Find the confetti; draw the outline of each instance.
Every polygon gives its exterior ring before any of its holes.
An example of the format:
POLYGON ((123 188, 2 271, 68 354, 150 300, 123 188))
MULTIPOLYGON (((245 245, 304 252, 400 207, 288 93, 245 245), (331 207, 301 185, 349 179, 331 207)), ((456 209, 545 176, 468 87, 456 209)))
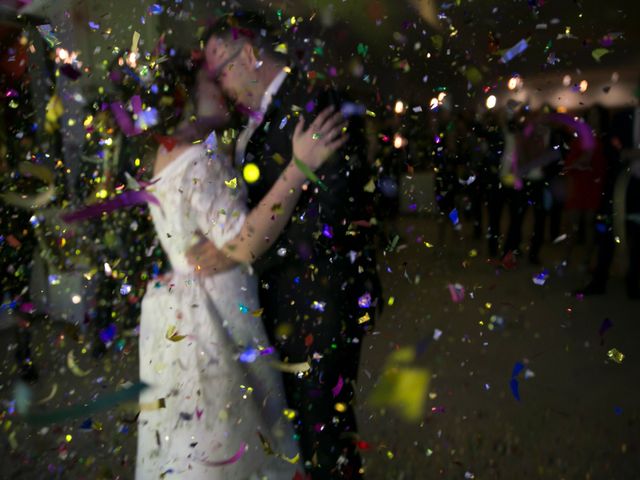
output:
POLYGON ((448 289, 450 293, 451 299, 453 302, 458 303, 464 300, 465 294, 465 290, 463 286, 458 283, 453 284, 449 284, 448 289))
POLYGON ((180 335, 178 334, 176 326, 169 326, 165 335, 166 339, 172 342, 178 342, 183 340, 188 336, 184 335, 180 335))
POLYGON ((324 191, 328 191, 328 187, 323 183, 309 167, 299 159, 295 155, 293 159, 296 165, 309 180, 321 187, 324 191))
POLYGON ((338 395, 341 391, 343 387, 344 383, 343 379, 341 375, 339 375, 337 383, 332 389, 332 393, 334 397, 338 396, 338 395))
POLYGON ((62 219, 68 223, 73 223, 101 216, 104 213, 109 213, 117 210, 123 208, 143 203, 151 203, 159 205, 157 198, 147 191, 142 190, 140 191, 129 191, 122 193, 111 200, 94 205, 91 205, 82 209, 62 215, 62 219))
POLYGON ((283 372, 296 374, 301 373, 307 372, 312 368, 308 362, 291 363, 276 361, 271 361, 270 364, 272 367, 283 372))
POLYGON ((233 464, 239 461, 248 449, 248 445, 241 441, 240 447, 234 455, 229 458, 225 460, 215 461, 201 461, 201 463, 211 467, 219 467, 233 464))
POLYGON ((522 38, 518 43, 508 50, 503 54, 500 60, 503 63, 507 63, 517 56, 524 52, 528 48, 528 44, 526 40, 522 38))
POLYGON ((70 350, 67 355, 67 366, 72 373, 76 376, 81 377, 87 376, 92 370, 82 370, 77 364, 75 359, 73 350, 70 350))
POLYGON ((625 355, 617 349, 616 348, 612 348, 607 352, 607 356, 615 362, 619 364, 621 364, 625 357, 625 355))

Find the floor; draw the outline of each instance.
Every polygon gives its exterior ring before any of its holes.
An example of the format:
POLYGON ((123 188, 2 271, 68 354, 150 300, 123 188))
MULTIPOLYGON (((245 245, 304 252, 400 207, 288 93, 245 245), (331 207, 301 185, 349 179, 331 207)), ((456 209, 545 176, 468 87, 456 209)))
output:
MULTIPOLYGON (((557 269, 564 252, 563 245, 546 245, 541 253, 546 266, 518 265, 510 270, 487 261, 484 243, 448 229, 444 238, 439 238, 434 220, 408 216, 399 221, 400 240, 379 256, 384 270, 382 278, 387 298, 393 298, 364 344, 358 402, 361 447, 368 479, 600 479, 640 479, 640 340, 640 302, 627 300, 620 272, 613 278, 607 296, 577 298, 569 292, 584 283, 586 274, 576 267, 557 269), (389 390, 388 377, 404 369, 430 374, 427 390, 410 382, 396 388, 402 399, 426 399, 423 411, 408 416, 392 405, 373 405, 372 396, 389 390), (389 354, 408 351, 412 355, 403 365, 389 366, 389 354), (614 348, 625 355, 620 364, 607 355, 614 348), (464 299, 459 288, 453 296, 448 285, 458 283, 464 288, 464 299), (542 286, 532 280, 547 268, 542 286)), ((135 452, 135 405, 130 404, 102 413, 45 427, 28 426, 12 413, 16 373, 13 360, 14 338, 8 329, 0 337, 0 456, 2 463, 0 478, 131 479, 135 452)), ((123 337, 102 360, 94 360, 81 333, 64 323, 42 323, 34 325, 35 358, 41 377, 31 390, 35 410, 43 411, 84 402, 137 379, 137 353, 135 336, 123 337)))

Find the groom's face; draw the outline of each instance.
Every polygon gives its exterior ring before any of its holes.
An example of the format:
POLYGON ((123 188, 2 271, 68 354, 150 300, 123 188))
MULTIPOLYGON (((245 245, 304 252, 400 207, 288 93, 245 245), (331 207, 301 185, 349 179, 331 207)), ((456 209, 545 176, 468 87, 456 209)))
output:
POLYGON ((238 103, 255 110, 259 108, 261 97, 259 83, 256 78, 255 60, 253 56, 252 46, 247 41, 234 41, 213 37, 208 41, 205 52, 208 70, 210 75, 220 86, 222 90, 234 103, 238 103))

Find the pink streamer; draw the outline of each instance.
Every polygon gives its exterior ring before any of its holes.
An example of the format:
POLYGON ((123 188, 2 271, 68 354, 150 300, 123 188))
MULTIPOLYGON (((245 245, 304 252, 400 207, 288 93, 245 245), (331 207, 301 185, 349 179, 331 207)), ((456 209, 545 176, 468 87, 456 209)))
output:
POLYGON ((62 215, 62 219, 68 223, 72 223, 98 217, 103 213, 107 213, 112 212, 121 208, 143 203, 152 203, 159 206, 160 204, 156 197, 148 192, 143 191, 128 191, 121 194, 111 200, 95 205, 91 205, 79 210, 62 215))
POLYGON ((340 374, 336 385, 336 386, 333 387, 332 390, 333 397, 335 397, 339 394, 343 387, 344 383, 343 379, 341 375, 340 374))
POLYGON ((557 113, 552 113, 547 116, 550 121, 562 124, 572 129, 577 133, 581 143, 582 148, 585 150, 592 150, 595 146, 595 140, 592 132, 588 124, 582 121, 576 121, 575 119, 568 115, 557 113))
POLYGON ((233 464, 237 462, 244 454, 247 448, 247 444, 242 441, 240 447, 238 450, 233 456, 228 459, 220 461, 207 461, 201 462, 204 464, 211 467, 218 467, 233 464))

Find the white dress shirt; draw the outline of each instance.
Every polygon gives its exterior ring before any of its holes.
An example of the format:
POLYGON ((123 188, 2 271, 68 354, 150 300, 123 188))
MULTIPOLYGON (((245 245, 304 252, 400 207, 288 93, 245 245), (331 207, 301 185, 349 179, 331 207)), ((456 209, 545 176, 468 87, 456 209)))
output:
POLYGON ((271 103, 273 97, 279 90, 288 74, 286 70, 282 70, 272 81, 264 93, 261 102, 259 111, 254 115, 250 116, 249 121, 244 129, 238 137, 235 150, 235 163, 238 168, 244 163, 244 159, 246 148, 251 137, 257 129, 262 123, 267 110, 271 103))

